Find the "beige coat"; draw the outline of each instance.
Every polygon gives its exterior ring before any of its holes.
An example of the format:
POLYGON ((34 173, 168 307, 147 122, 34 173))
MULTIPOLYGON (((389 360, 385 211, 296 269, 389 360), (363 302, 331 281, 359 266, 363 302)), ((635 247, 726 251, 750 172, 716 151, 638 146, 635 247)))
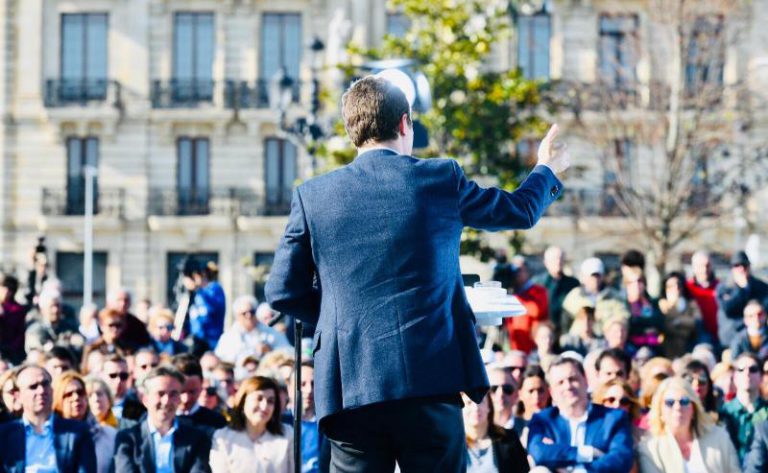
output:
MULTIPOLYGON (((695 471, 705 471, 709 473, 741 473, 737 453, 727 432, 721 426, 712 426, 708 432, 693 442, 690 460, 695 471)), ((639 464, 641 473, 685 473, 684 460, 676 440, 669 434, 658 436, 647 434, 639 444, 639 464)))

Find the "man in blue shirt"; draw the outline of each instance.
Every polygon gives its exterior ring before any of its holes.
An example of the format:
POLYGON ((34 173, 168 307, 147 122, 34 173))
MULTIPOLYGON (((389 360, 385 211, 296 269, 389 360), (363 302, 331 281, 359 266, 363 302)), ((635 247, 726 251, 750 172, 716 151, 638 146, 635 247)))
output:
POLYGON ((96 472, 96 460, 94 446, 87 423, 62 419, 52 414, 52 392, 50 375, 41 367, 29 365, 22 367, 18 373, 17 382, 23 412, 22 419, 0 425, 0 471, 23 471, 41 473, 70 472, 87 473, 96 472))

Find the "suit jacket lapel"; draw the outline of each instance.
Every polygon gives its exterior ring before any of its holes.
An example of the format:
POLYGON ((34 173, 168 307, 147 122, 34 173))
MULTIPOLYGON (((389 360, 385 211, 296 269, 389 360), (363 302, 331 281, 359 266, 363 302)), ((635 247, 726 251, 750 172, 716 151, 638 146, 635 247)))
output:
POLYGON ((147 421, 141 421, 140 436, 141 448, 140 446, 141 458, 141 463, 143 466, 143 470, 147 473, 155 473, 156 469, 154 446, 150 435, 147 421))
POLYGON ((26 443, 24 425, 19 421, 16 428, 12 430, 11 438, 7 440, 12 447, 12 452, 16 452, 17 458, 15 464, 11 465, 12 471, 16 473, 24 473, 25 469, 26 443))
POLYGON ((189 448, 191 442, 187 434, 187 431, 180 422, 173 436, 173 455, 174 471, 177 472, 186 471, 189 469, 186 464, 187 451, 189 448))
POLYGON ((54 446, 57 464, 59 471, 68 471, 69 459, 69 453, 73 450, 70 446, 70 442, 72 441, 72 435, 69 433, 60 431, 60 424, 56 415, 52 415, 52 426, 54 441, 54 446))

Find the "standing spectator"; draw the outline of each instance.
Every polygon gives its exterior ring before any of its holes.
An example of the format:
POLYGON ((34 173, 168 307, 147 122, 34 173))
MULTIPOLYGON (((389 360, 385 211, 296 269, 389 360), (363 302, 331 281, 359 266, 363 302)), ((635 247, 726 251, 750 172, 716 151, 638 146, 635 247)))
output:
POLYGON ((630 314, 629 331, 629 340, 635 348, 647 347, 654 353, 658 353, 664 321, 663 317, 657 306, 646 291, 646 282, 644 277, 633 272, 627 272, 624 281, 627 308, 630 314))
POLYGON ((112 412, 113 400, 109 387, 102 379, 96 378, 89 378, 86 383, 86 390, 88 397, 88 405, 91 412, 100 425, 118 428, 118 421, 112 412))
POLYGON ((510 347, 515 350, 520 350, 529 354, 535 346, 531 336, 532 328, 539 322, 546 320, 549 312, 546 289, 542 286, 533 283, 530 276, 530 272, 522 256, 515 256, 511 262, 512 274, 512 288, 515 295, 526 309, 526 314, 522 316, 507 318, 505 322, 509 337, 510 347))
POLYGON ((598 385, 605 384, 615 379, 627 380, 631 369, 631 359, 627 353, 619 349, 613 348, 602 351, 595 362, 595 368, 597 372, 597 377, 598 385))
POLYGON ((136 347, 147 346, 150 342, 150 338, 145 324, 130 312, 130 308, 132 300, 130 292, 126 288, 122 288, 109 294, 107 298, 107 308, 111 309, 124 317, 124 339, 131 346, 136 347))
POLYGON ((768 403, 759 397, 759 389, 761 374, 761 368, 759 360, 756 356, 750 353, 744 353, 737 358, 734 363, 734 383, 736 387, 736 397, 724 405, 720 413, 720 417, 728 431, 738 452, 739 462, 741 465, 751 445, 754 433, 754 425, 759 422, 768 419, 768 403))
POLYGON ((201 427, 211 436, 215 430, 226 426, 226 419, 219 413, 200 405, 198 401, 202 393, 203 373, 197 358, 190 354, 182 354, 174 357, 173 362, 175 368, 182 374, 184 378, 177 415, 188 419, 193 423, 201 427))
POLYGON ((71 335, 78 332, 78 324, 77 320, 65 317, 62 309, 61 294, 57 292, 45 291, 38 296, 38 302, 40 314, 39 318, 31 322, 25 333, 25 350, 28 354, 31 350, 38 349, 46 350, 57 344, 67 344, 71 335))
POLYGON ((277 383, 270 378, 256 376, 244 381, 236 394, 232 416, 229 427, 219 430, 214 434, 210 460, 212 473, 228 473, 260 471, 268 471, 278 473, 294 473, 293 456, 293 438, 291 429, 280 422, 281 416, 277 383))
POLYGON ((489 368, 488 374, 490 385, 489 397, 493 405, 494 417, 494 423, 506 429, 515 430, 519 437, 522 433, 523 422, 516 421, 515 408, 519 398, 517 386, 516 382, 510 373, 500 368, 489 368))
POLYGON ((182 375, 173 368, 161 365, 151 371, 144 379, 141 386, 143 401, 147 411, 146 419, 130 428, 119 431, 116 440, 114 464, 114 471, 121 473, 150 473, 177 472, 202 473, 210 471, 208 463, 211 444, 206 434, 185 421, 177 419, 176 413, 184 380, 182 375))
POLYGON ((18 364, 23 361, 25 356, 24 349, 24 341, 26 309, 16 302, 15 298, 19 284, 18 279, 8 274, 0 273, 0 357, 7 359, 14 364, 18 364))
POLYGON ((722 346, 729 346, 736 335, 743 327, 743 315, 746 304, 753 299, 758 300, 765 307, 768 296, 768 284, 750 274, 750 260, 744 251, 737 251, 731 259, 731 268, 732 284, 728 285, 722 284, 718 286, 717 295, 719 308, 718 315, 718 330, 719 340, 722 346))
POLYGON ((151 339, 151 345, 158 354, 164 354, 170 356, 177 355, 188 351, 187 347, 183 343, 172 338, 172 333, 174 329, 175 318, 173 313, 169 309, 163 308, 151 314, 149 321, 149 331, 151 339))
POLYGON ((585 374, 581 363, 569 357, 561 357, 550 366, 548 374, 551 382, 554 405, 534 415, 529 424, 528 451, 537 466, 543 466, 552 470, 570 467, 574 471, 629 472, 633 461, 633 444, 629 418, 625 412, 589 402, 585 374))
POLYGON ((598 258, 593 257, 585 260, 580 267, 581 286, 571 290, 563 301, 563 311, 561 317, 561 330, 565 331, 569 330, 576 315, 583 306, 590 306, 595 308, 595 317, 596 321, 595 330, 596 334, 602 335, 604 322, 614 317, 621 317, 628 320, 629 314, 625 305, 622 301, 619 292, 604 283, 605 269, 602 261, 598 258))
POLYGON ((565 254, 563 250, 556 246, 550 246, 545 250, 543 259, 546 272, 535 279, 534 282, 546 288, 548 297, 549 307, 549 320, 554 324, 557 335, 566 333, 562 328, 561 320, 562 306, 565 298, 570 291, 579 286, 579 281, 575 278, 571 276, 565 275, 563 271, 565 258, 565 254))
POLYGON ((678 377, 671 377, 662 382, 653 398, 650 416, 650 431, 640 444, 639 469, 644 473, 669 473, 688 472, 737 473, 741 471, 735 449, 725 430, 713 423, 711 417, 706 414, 696 394, 688 382, 678 377))
POLYGON ((709 254, 704 251, 698 251, 693 254, 691 262, 693 275, 686 283, 686 287, 693 298, 696 302, 700 310, 702 318, 703 331, 708 336, 701 341, 714 342, 718 340, 718 314, 717 289, 720 281, 715 277, 712 267, 709 254))
POLYGON ((484 397, 478 405, 473 402, 466 396, 462 394, 464 406, 463 415, 467 441, 467 473, 487 473, 515 471, 523 473, 529 471, 526 453, 515 431, 506 430, 495 422, 494 407, 488 396, 484 397))
POLYGON ((732 359, 736 359, 743 353, 752 353, 761 359, 765 359, 768 355, 768 328, 766 325, 766 313, 762 304, 758 301, 753 299, 748 302, 744 308, 743 321, 743 328, 738 332, 731 342, 730 346, 732 359))
POLYGON ((21 419, 0 425, 0 470, 4 471, 51 472, 55 471, 68 472, 95 473, 97 464, 94 446, 87 424, 77 421, 64 419, 52 413, 52 392, 50 375, 41 367, 27 365, 21 367, 17 374, 17 381, 23 414, 21 419))
POLYGON ((215 279, 217 269, 213 261, 205 265, 190 257, 186 261, 182 269, 183 281, 185 288, 194 294, 189 310, 189 325, 194 344, 194 353, 200 355, 206 351, 215 349, 223 332, 226 309, 226 301, 224 292, 221 286, 215 279))
POLYGON ((292 347, 285 335, 259 321, 256 316, 256 312, 258 304, 257 300, 251 296, 241 296, 234 301, 232 308, 236 318, 232 326, 223 333, 217 346, 215 352, 219 359, 231 363, 236 363, 242 355, 256 352, 260 355, 276 349, 291 349, 292 347))
POLYGON ((86 384, 82 377, 70 370, 56 379, 53 385, 53 412, 64 419, 70 419, 84 422, 88 425, 95 450, 97 467, 96 471, 100 473, 108 473, 110 469, 117 430, 113 427, 101 425, 89 411, 86 388, 86 384))
POLYGON ((683 274, 678 272, 672 272, 664 279, 663 293, 658 303, 658 307, 664 317, 663 327, 664 339, 662 343, 662 353, 669 359, 677 358, 690 351, 696 339, 696 325, 701 317, 698 306, 691 300, 686 287, 683 274))
POLYGON ((585 306, 577 313, 573 323, 568 333, 564 334, 560 337, 560 347, 562 352, 569 351, 574 351, 578 353, 582 356, 586 356, 589 352, 605 348, 606 344, 604 339, 595 335, 594 330, 595 317, 594 316, 594 307, 589 306, 585 306))

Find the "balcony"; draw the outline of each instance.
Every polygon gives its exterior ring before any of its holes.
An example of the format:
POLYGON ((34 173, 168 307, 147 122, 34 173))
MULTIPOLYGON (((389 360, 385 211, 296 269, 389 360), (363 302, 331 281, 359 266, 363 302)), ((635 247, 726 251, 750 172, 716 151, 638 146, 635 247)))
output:
POLYGON ((90 104, 107 102, 116 106, 122 102, 122 88, 120 83, 114 80, 104 79, 84 79, 48 79, 45 83, 44 103, 47 108, 54 108, 70 106, 86 106, 90 104))
MULTIPOLYGON (((71 216, 83 216, 85 212, 85 193, 83 188, 73 186, 68 189, 46 188, 42 189, 41 211, 42 215, 48 217, 71 216)), ((94 204, 94 214, 111 218, 122 218, 124 215, 125 189, 98 188, 94 204)))
MULTIPOLYGON (((234 80, 227 80, 225 84, 224 95, 224 103, 226 108, 231 109, 250 109, 269 108, 270 105, 269 100, 270 80, 264 79, 259 79, 253 82, 234 80)), ((292 103, 298 103, 300 99, 301 83, 295 80, 291 85, 292 97, 292 103)))
POLYGON ((150 190, 148 205, 148 215, 173 217, 186 216, 214 216, 235 218, 239 216, 253 217, 264 216, 276 216, 287 215, 290 210, 291 189, 280 192, 268 192, 270 199, 250 188, 221 188, 212 190, 183 188, 169 189, 162 189, 156 188, 150 190))
POLYGON ((214 81, 206 79, 171 79, 166 81, 156 80, 152 81, 151 96, 152 107, 161 109, 184 108, 195 108, 205 104, 212 104, 214 95, 214 81))
POLYGON ((613 196, 607 190, 601 189, 572 189, 566 188, 562 197, 551 205, 547 211, 547 215, 553 217, 618 217, 622 216, 621 211, 613 196))

